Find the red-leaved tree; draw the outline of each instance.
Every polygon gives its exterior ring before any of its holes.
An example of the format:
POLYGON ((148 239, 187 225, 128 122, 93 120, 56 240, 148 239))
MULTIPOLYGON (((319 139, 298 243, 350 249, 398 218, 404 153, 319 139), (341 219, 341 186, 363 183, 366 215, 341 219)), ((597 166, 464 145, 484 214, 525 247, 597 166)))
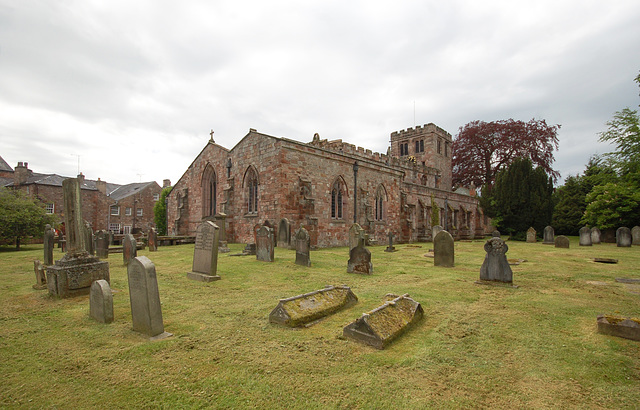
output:
POLYGON ((531 160, 534 166, 541 166, 556 182, 560 174, 551 167, 554 160, 553 151, 558 148, 558 139, 557 135, 560 125, 547 125, 546 121, 533 119, 528 122, 510 119, 490 122, 478 121, 473 121, 460 128, 459 132, 453 143, 452 155, 453 171, 453 186, 468 186, 472 183, 478 187, 485 186, 491 191, 496 176, 499 170, 509 165, 517 158, 527 158, 531 160))

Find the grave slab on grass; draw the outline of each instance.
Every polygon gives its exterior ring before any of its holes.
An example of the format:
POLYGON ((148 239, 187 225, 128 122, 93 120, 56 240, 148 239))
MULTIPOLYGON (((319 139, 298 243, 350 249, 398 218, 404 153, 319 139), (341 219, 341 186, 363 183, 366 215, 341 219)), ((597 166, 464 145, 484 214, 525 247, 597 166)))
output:
POLYGON ((598 333, 639 341, 640 341, 640 322, 638 319, 626 318, 608 315, 599 315, 597 318, 597 325, 598 333))
POLYGON ((279 300, 279 303, 269 315, 269 322, 275 323, 290 327, 299 327, 334 313, 344 308, 349 307, 357 303, 358 299, 348 286, 342 285, 340 286, 328 286, 322 289, 288 298, 279 300))

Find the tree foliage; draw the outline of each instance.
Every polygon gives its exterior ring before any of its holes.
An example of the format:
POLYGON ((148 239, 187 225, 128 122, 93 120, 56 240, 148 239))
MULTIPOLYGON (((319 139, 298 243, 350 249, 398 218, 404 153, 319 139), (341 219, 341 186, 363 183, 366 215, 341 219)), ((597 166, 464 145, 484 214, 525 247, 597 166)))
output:
POLYGON ((167 219, 166 199, 167 195, 171 192, 172 187, 166 187, 162 189, 159 200, 155 203, 154 208, 154 221, 157 231, 158 235, 167 235, 167 219))
POLYGON ((587 204, 582 223, 601 228, 599 229, 617 228, 623 226, 631 227, 640 224, 640 194, 635 187, 625 183, 607 183, 609 184, 595 186, 586 198, 587 204))
POLYGON ((53 225, 57 222, 57 217, 46 213, 44 205, 39 200, 30 198, 19 191, 14 191, 4 188, 0 188, 0 238, 16 243, 16 249, 20 249, 20 245, 23 239, 30 237, 43 237, 45 225, 49 223, 53 225))
POLYGON ((510 119, 490 122, 473 121, 460 128, 459 132, 453 143, 453 185, 457 186, 474 184, 485 187, 488 193, 492 190, 497 173, 509 165, 518 158, 528 158, 536 166, 540 167, 556 181, 560 174, 551 168, 554 160, 553 151, 558 148, 558 139, 557 135, 560 125, 548 125, 545 120, 539 120, 533 119, 528 122, 510 119))

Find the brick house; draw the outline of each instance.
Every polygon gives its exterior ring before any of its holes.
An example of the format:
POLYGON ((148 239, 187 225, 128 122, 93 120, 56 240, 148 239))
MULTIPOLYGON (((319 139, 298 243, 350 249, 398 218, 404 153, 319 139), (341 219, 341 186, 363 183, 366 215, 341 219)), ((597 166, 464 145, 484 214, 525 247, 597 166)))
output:
POLYGON ((114 202, 109 206, 108 221, 108 229, 113 232, 126 234, 140 231, 147 232, 150 228, 155 226, 153 209, 155 204, 159 199, 162 188, 154 181, 149 182, 135 183, 119 186, 109 193, 109 198, 114 202))
POLYGON ((282 218, 288 218, 294 230, 303 225, 310 232, 313 247, 342 246, 347 244, 349 227, 356 220, 373 239, 383 244, 391 231, 399 242, 431 240, 431 197, 440 209, 440 221, 456 238, 471 238, 492 231, 479 206, 473 188, 464 192, 451 190, 452 173, 451 160, 451 134, 432 124, 390 134, 390 147, 386 156, 337 140, 333 141, 321 140, 317 134, 307 143, 262 134, 253 129, 231 150, 217 144, 211 139, 187 169, 168 196, 168 231, 175 235, 194 235, 197 227, 203 220, 212 219, 219 211, 227 214, 227 237, 230 242, 253 243, 255 226, 267 222, 276 228, 282 218))

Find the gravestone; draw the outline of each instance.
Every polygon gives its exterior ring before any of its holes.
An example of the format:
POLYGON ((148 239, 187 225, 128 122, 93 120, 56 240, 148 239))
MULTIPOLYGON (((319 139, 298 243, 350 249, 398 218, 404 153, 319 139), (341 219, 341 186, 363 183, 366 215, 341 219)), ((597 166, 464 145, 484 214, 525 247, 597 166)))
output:
POLYGON ((454 267, 454 242, 453 238, 450 233, 445 230, 443 230, 438 233, 434 239, 434 266, 450 267, 454 267))
POLYGON ((90 289, 90 317, 101 323, 112 323, 114 319, 113 300, 112 292, 109 283, 104 280, 98 280, 93 282, 90 289))
POLYGON ((349 230, 349 249, 350 251, 356 247, 357 247, 360 241, 366 241, 364 231, 359 224, 353 223, 349 230))
POLYGON ((38 260, 34 260, 34 271, 36 279, 36 284, 33 285, 33 289, 40 290, 47 289, 47 284, 46 279, 45 268, 43 264, 38 260))
POLYGON ((555 247, 558 248, 568 248, 570 247, 570 243, 568 238, 567 237, 563 235, 560 235, 555 238, 555 247))
POLYGON ((480 270, 480 280, 489 281, 495 281, 508 283, 512 283, 513 274, 506 256, 506 252, 508 251, 508 245, 500 238, 491 238, 485 243, 484 248, 486 255, 480 270))
POLYGON ((62 181, 63 188, 64 210, 66 237, 66 254, 53 265, 47 268, 47 284, 50 295, 64 298, 79 295, 85 295, 89 293, 91 284, 96 280, 103 279, 109 282, 109 265, 107 261, 100 261, 95 255, 90 255, 87 251, 86 236, 84 232, 84 221, 82 217, 82 202, 80 194, 80 185, 77 178, 69 178, 62 181))
POLYGON ((393 233, 389 232, 388 235, 388 246, 385 250, 385 252, 395 252, 396 250, 394 246, 393 245, 393 240, 394 236, 393 233))
POLYGON ((640 245, 640 226, 635 226, 631 229, 632 243, 634 245, 640 245))
POLYGON ((247 243, 245 247, 242 252, 242 255, 256 255, 256 244, 254 243, 247 243))
POLYGON ((586 226, 583 226, 579 231, 579 246, 592 246, 591 237, 591 229, 586 226))
POLYGON ((291 242, 291 224, 287 218, 282 218, 279 223, 277 233, 277 246, 286 249, 290 248, 291 242))
POLYGON ((218 250, 219 234, 219 227, 211 221, 205 221, 198 226, 196 234, 192 267, 192 271, 186 275, 189 279, 207 282, 222 279, 217 273, 218 250))
POLYGON ((275 323, 291 327, 298 327, 317 320, 357 303, 358 299, 348 286, 344 285, 340 286, 327 286, 323 289, 285 299, 280 299, 279 303, 269 315, 269 319, 270 323, 275 323))
POLYGON ((554 228, 550 226, 546 226, 543 232, 543 244, 549 245, 553 245, 554 243, 554 228))
POLYGON ((364 239, 360 239, 358 245, 354 248, 350 250, 350 257, 348 261, 348 265, 347 272, 350 273, 366 274, 369 275, 373 273, 373 267, 371 261, 371 252, 365 247, 364 243, 364 239))
POLYGON ((601 232, 601 242, 606 243, 616 243, 616 230, 612 228, 608 228, 601 232))
POLYGON ((621 317, 610 315, 597 315, 597 327, 598 333, 624 338, 632 340, 640 341, 640 322, 638 319, 621 317))
POLYGON ((501 237, 501 234, 498 230, 494 230, 491 235, 493 237, 499 237, 497 238, 501 237))
POLYGON ((135 237, 131 234, 127 234, 122 237, 123 257, 123 262, 126 267, 129 264, 131 260, 137 256, 137 243, 135 237))
POLYGON ((46 224, 45 229, 43 243, 44 241, 44 257, 43 262, 44 266, 49 266, 54 264, 53 256, 54 238, 54 233, 50 224, 46 224))
POLYGON ((154 252, 157 251, 158 247, 158 236, 156 231, 155 228, 150 228, 147 235, 148 239, 148 248, 150 252, 154 252))
POLYGON ((96 254, 98 258, 103 259, 107 259, 109 255, 109 234, 105 230, 101 230, 96 233, 96 237, 95 241, 96 245, 96 254))
POLYGON ((537 239, 536 238, 536 230, 532 227, 531 227, 527 230, 526 235, 526 242, 529 243, 536 243, 537 239))
POLYGON ((274 234, 273 229, 263 224, 256 232, 256 254, 257 260, 268 262, 274 262, 274 234))
POLYGON ((444 230, 442 226, 438 225, 436 225, 432 227, 432 240, 434 240, 438 233, 444 230))
POLYGON ((601 242, 601 232, 597 227, 593 227, 592 229, 591 227, 591 236, 592 244, 600 244, 601 242))
POLYGON ((300 227, 296 232, 294 236, 295 240, 295 244, 296 256, 295 263, 302 266, 311 266, 310 257, 310 236, 308 232, 304 227, 300 227))
POLYGON ((625 227, 621 227, 617 229, 616 234, 616 241, 617 247, 631 247, 632 243, 632 236, 631 231, 629 228, 625 227))
POLYGON ((227 227, 226 221, 227 215, 221 212, 215 215, 216 220, 216 224, 219 228, 219 238, 218 253, 226 253, 230 252, 228 245, 226 231, 226 225, 227 227))
POLYGON ((171 336, 171 334, 164 331, 163 321, 155 265, 145 256, 134 257, 127 266, 128 282, 133 326, 133 330, 149 336, 152 340, 156 340, 171 336))
POLYGON ((95 255, 95 251, 93 233, 92 227, 90 223, 86 222, 84 224, 84 231, 86 248, 87 252, 91 255, 95 255))

